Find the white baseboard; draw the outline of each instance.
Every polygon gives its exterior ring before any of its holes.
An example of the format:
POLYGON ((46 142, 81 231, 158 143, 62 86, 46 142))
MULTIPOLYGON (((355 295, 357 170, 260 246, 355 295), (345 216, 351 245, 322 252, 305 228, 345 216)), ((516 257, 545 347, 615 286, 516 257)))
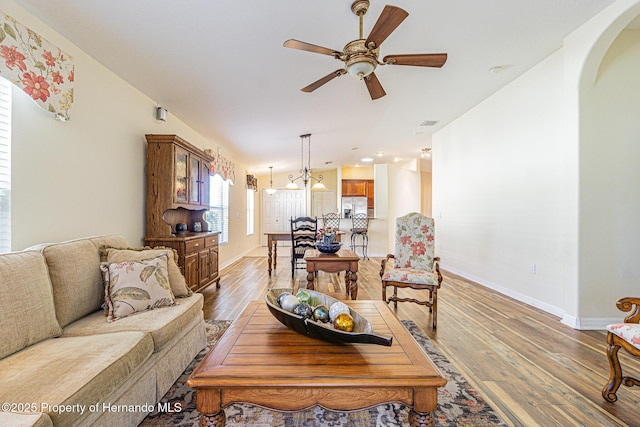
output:
POLYGON ((577 317, 569 315, 562 309, 514 291, 481 278, 445 265, 441 265, 441 268, 451 272, 507 296, 561 318, 561 323, 578 330, 605 330, 607 325, 621 322, 623 318, 593 318, 577 317))
POLYGON ((587 318, 571 316, 565 314, 562 318, 562 323, 567 325, 575 329, 582 330, 605 330, 607 325, 618 323, 622 323, 622 317, 616 318, 587 318))
POLYGON ((563 309, 554 306, 509 289, 463 271, 460 271, 443 264, 441 264, 441 268, 463 277, 474 282, 524 303, 542 310, 558 317, 563 317, 565 313, 563 309))

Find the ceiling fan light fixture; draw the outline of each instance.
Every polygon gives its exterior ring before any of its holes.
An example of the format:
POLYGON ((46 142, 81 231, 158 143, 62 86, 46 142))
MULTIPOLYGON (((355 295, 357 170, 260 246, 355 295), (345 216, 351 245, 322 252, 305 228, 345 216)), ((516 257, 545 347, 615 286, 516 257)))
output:
POLYGON ((346 69, 348 73, 360 79, 367 77, 375 71, 377 64, 374 58, 366 56, 355 56, 347 61, 346 65, 346 69))

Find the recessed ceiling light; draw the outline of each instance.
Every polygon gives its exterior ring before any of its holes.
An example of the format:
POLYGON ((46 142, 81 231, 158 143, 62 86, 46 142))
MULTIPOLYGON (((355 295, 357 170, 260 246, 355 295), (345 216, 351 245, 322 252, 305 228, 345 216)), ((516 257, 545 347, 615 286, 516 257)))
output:
POLYGON ((396 157, 395 157, 393 161, 395 162, 399 162, 400 160, 400 158, 396 157))
POLYGON ((412 135, 421 135, 425 132, 418 131, 416 131, 412 133, 414 134, 412 135))
POLYGON ((377 153, 376 154, 377 157, 382 157, 384 154, 384 152, 379 152, 377 153))
POLYGON ((370 157, 364 157, 366 158, 362 158, 361 161, 364 162, 372 162, 374 159, 370 157))
POLYGON ((489 69, 489 72, 492 74, 498 74, 511 67, 508 65, 498 65, 500 66, 495 66, 489 69))

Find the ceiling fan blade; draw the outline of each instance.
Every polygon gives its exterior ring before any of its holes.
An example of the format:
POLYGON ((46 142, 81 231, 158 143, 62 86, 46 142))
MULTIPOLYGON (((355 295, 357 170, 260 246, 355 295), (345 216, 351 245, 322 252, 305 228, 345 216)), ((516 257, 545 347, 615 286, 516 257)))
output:
POLYGON ((336 57, 341 55, 341 52, 331 49, 296 40, 290 39, 283 43, 284 48, 285 47, 316 53, 323 54, 336 57))
POLYGON ((448 57, 446 53, 438 53, 436 54, 411 54, 389 55, 384 57, 383 62, 394 65, 407 65, 412 66, 435 67, 442 67, 445 63, 448 57))
POLYGON ((335 78, 341 76, 347 72, 343 69, 339 69, 327 75, 305 87, 300 90, 307 93, 312 92, 323 85, 335 78))
POLYGON ((382 97, 387 95, 374 72, 370 74, 370 75, 364 78, 367 88, 370 94, 372 101, 382 97))
POLYGON ((374 43, 374 48, 378 48, 382 43, 402 22, 409 14, 401 8, 394 6, 386 5, 368 37, 364 45, 368 48, 370 43, 374 43))

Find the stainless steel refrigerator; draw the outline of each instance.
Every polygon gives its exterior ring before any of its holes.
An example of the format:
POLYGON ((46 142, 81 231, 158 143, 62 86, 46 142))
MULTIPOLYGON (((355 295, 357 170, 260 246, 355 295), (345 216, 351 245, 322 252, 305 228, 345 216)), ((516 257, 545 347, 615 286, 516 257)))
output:
POLYGON ((342 206, 341 213, 343 218, 350 218, 354 215, 359 213, 363 214, 367 214, 367 197, 342 197, 342 206))

